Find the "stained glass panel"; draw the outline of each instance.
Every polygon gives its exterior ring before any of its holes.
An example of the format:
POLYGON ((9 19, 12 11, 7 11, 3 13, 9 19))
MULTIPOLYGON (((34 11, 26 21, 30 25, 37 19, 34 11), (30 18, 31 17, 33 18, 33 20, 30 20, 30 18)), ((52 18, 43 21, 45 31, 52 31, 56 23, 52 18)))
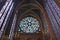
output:
POLYGON ((19 32, 21 30, 26 33, 33 33, 37 31, 38 29, 40 32, 39 25, 39 21, 33 17, 27 17, 23 19, 22 19, 19 24, 20 30, 19 28, 19 32))

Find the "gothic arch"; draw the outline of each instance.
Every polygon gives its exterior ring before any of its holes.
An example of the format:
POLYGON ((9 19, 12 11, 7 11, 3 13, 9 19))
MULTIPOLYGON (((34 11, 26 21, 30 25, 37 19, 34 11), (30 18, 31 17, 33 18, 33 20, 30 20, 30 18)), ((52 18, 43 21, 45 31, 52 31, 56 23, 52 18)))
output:
MULTIPOLYGON (((33 6, 34 7, 29 9, 29 8, 26 8, 27 10, 24 13, 19 16, 21 17, 21 15, 23 15, 23 14, 26 15, 26 13, 28 13, 28 12, 32 12, 33 14, 32 15, 34 15, 37 14, 37 13, 34 12, 33 10, 35 9, 38 10, 40 13, 38 14, 40 17, 42 19, 41 17, 40 14, 43 16, 42 14, 44 14, 44 13, 42 13, 43 7, 42 6, 35 3, 28 3, 28 4, 24 4, 23 3, 22 4, 20 3, 20 4, 19 3, 15 10, 17 15, 19 15, 20 13, 19 13, 19 10, 23 9, 23 11, 25 6, 29 6, 30 5, 30 6, 33 6)), ((41 25, 42 25, 42 30, 44 30, 44 26, 42 24, 44 24, 41 22, 41 25)), ((42 31, 42 34, 43 34, 43 39, 46 39, 44 38, 44 33, 43 33, 44 31, 42 31)), ((31 14, 29 14, 30 16, 31 14)), ((27 14, 28 15, 28 14, 27 14)), ((42 20, 41 20, 42 21, 42 20)))
POLYGON ((43 25, 42 22, 41 18, 36 14, 32 13, 33 14, 29 13, 30 14, 24 13, 26 14, 23 14, 19 17, 17 21, 18 21, 17 23, 17 27, 18 27, 19 21, 24 18, 24 17, 31 16, 35 18, 39 21, 41 29, 41 32, 43 28, 42 25, 43 25))
MULTIPOLYGON (((59 2, 60 1, 54 0, 1 0, 0 5, 1 3, 0 11, 1 15, 0 16, 0 21, 1 19, 0 26, 1 26, 0 29, 0 40, 5 40, 7 37, 7 39, 14 40, 15 37, 17 37, 18 38, 15 40, 32 40, 30 39, 35 40, 59 40, 60 38, 60 27, 59 29, 60 25, 60 19, 59 21, 60 16, 60 12, 59 5, 60 7, 59 2), (30 34, 23 32, 17 31, 18 30, 18 26, 19 28, 24 27, 28 29, 28 31, 31 30, 32 32, 34 31, 30 29, 33 29, 37 27, 38 25, 38 29, 40 26, 40 31, 38 33, 34 32, 32 36, 32 33, 28 33, 30 34), (31 18, 34 18, 33 20, 35 23, 36 24, 32 23, 31 18), (22 34, 24 33, 29 35, 24 35, 26 36, 22 35, 21 34, 22 34), (28 18, 27 19, 27 21, 24 19, 24 18, 28 18), (23 23, 25 20, 25 25, 23 23), (15 34, 15 33, 18 34, 17 36, 15 34), (26 26, 27 23, 28 26, 26 26), (19 34, 18 35, 19 32, 21 33, 19 34), (29 18, 26 17, 31 17, 29 18), (22 25, 23 25, 25 26, 21 26, 22 25), (22 20, 23 18, 24 20, 22 20), (30 26, 29 24, 30 22, 30 26), (37 20, 34 20, 35 19, 37 20), (21 21, 23 22, 20 22, 21 21), (37 21, 39 22, 36 22, 37 21), (36 35, 37 34, 39 35, 36 35)), ((23 29, 22 31, 24 31, 23 29)))
MULTIPOLYGON (((47 21, 47 24, 49 26, 48 29, 49 29, 49 34, 50 34, 51 39, 54 38, 51 36, 51 33, 53 35, 53 30, 52 29, 50 29, 52 27, 50 21, 48 20, 49 18, 48 18, 48 15, 46 14, 45 9, 43 8, 43 6, 36 2, 35 3, 32 3, 32 2, 31 3, 26 3, 25 5, 24 2, 21 2, 20 4, 18 4, 18 6, 16 7, 15 12, 17 14, 17 18, 19 14, 20 14, 20 17, 23 14, 19 13, 19 10, 23 9, 24 10, 24 8, 25 6, 28 6, 30 5, 34 7, 29 9, 29 8, 25 8, 26 11, 23 13, 24 14, 24 13, 27 13, 32 11, 33 12, 34 12, 33 9, 35 9, 36 8, 36 10, 39 10, 40 13, 38 14, 43 16, 40 16, 41 17, 41 20, 44 20, 47 21), (47 20, 43 19, 42 17, 45 17, 47 20), (27 9, 27 10, 26 9, 27 9), (51 32, 50 32, 51 31, 51 32)), ((43 31, 42 32, 44 36, 43 39, 45 39, 45 31, 44 31, 45 29, 42 29, 43 31)), ((45 23, 42 21, 42 23, 45 23)), ((37 13, 35 13, 36 15, 37 13)), ((44 28, 44 27, 43 27, 44 28)))

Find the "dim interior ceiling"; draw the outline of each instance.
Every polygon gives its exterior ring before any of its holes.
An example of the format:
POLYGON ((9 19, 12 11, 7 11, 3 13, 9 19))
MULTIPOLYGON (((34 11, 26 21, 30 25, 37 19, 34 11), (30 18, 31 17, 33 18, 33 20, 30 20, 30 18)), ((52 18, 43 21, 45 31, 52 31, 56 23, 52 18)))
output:
POLYGON ((42 5, 43 5, 43 2, 45 1, 41 0, 17 0, 19 1, 15 0, 16 3, 18 4, 22 2, 27 3, 34 2, 35 1, 42 5))
MULTIPOLYGON (((41 0, 17 0, 19 1, 15 0, 15 3, 17 7, 22 1, 23 3, 21 4, 25 4, 26 3, 27 4, 31 2, 31 3, 35 3, 35 1, 39 3, 39 4, 43 6, 43 1, 41 0)), ((29 7, 32 8, 28 5, 25 7, 24 5, 23 8, 19 10, 19 13, 18 15, 21 16, 19 14, 22 14, 26 11, 28 11, 27 8, 29 9, 29 7), (25 8, 27 9, 24 9, 25 8)), ((33 9, 30 11, 28 12, 27 13, 31 12, 32 13, 31 11, 36 12, 35 13, 39 16, 40 16, 40 11, 37 9, 33 9)), ((7 34, 9 32, 8 30, 7 34)), ((9 29, 10 29, 10 28, 9 27, 9 29)))
POLYGON ((38 4, 39 5, 43 7, 43 0, 17 0, 19 1, 16 0, 14 1, 18 4, 15 6, 20 6, 16 8, 19 9, 18 12, 20 15, 29 10, 31 11, 28 12, 32 11, 36 13, 38 15, 40 15, 40 11, 39 8, 37 8, 38 4), (31 10, 30 10, 31 8, 35 8, 31 10), (22 8, 19 8, 20 7, 22 8), (36 6, 36 5, 37 5, 37 6, 36 6))

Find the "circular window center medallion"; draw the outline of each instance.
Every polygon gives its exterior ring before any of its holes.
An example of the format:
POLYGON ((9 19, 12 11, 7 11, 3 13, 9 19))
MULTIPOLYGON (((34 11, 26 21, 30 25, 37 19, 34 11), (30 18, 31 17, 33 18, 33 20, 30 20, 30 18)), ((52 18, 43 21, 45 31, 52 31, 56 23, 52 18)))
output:
POLYGON ((39 22, 39 21, 33 17, 26 17, 20 21, 19 25, 20 29, 18 29, 26 33, 33 33, 38 31, 39 29, 40 31, 39 22))

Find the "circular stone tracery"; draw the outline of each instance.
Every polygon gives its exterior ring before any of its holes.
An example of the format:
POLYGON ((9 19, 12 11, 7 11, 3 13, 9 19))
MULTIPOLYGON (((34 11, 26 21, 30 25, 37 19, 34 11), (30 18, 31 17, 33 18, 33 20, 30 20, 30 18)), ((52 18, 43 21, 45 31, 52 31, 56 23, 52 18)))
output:
POLYGON ((27 17, 23 19, 22 19, 19 24, 20 29, 18 30, 21 30, 26 33, 33 33, 37 31, 38 29, 39 31, 39 21, 33 17, 27 17))

